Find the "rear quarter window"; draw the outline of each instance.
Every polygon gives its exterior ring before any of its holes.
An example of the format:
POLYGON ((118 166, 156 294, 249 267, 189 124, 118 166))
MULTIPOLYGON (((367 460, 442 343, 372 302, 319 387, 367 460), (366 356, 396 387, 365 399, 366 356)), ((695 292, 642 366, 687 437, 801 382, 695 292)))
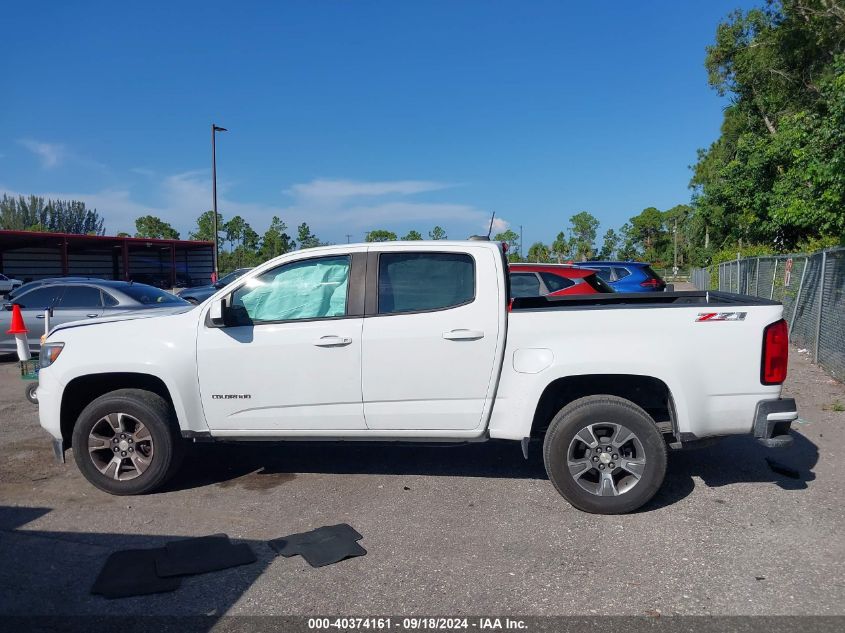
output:
POLYGON ((542 278, 549 291, 553 293, 575 285, 574 281, 568 278, 557 275, 547 272, 541 272, 540 275, 542 278))

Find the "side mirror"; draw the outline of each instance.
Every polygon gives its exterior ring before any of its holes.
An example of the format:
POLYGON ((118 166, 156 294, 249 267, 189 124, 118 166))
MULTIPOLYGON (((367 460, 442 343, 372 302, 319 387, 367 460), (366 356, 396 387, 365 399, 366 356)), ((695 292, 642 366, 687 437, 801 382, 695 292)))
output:
POLYGON ((212 303, 209 310, 208 317, 211 324, 217 327, 223 327, 225 324, 226 302, 226 298, 221 298, 212 303))
POLYGON ((13 307, 13 304, 9 302, 5 302, 4 304, 3 302, 3 309, 7 311, 12 311, 13 307))

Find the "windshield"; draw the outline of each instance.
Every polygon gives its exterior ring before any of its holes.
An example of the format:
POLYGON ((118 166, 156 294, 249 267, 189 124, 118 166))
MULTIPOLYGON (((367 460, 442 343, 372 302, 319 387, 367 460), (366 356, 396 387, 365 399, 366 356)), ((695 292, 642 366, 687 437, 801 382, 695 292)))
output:
POLYGON ((167 305, 167 306, 188 304, 188 302, 172 294, 158 288, 142 284, 129 284, 120 288, 120 291, 139 303, 150 306, 167 305))
POLYGON ((231 283, 250 270, 251 269, 238 269, 226 275, 219 280, 218 285, 222 287, 231 283))

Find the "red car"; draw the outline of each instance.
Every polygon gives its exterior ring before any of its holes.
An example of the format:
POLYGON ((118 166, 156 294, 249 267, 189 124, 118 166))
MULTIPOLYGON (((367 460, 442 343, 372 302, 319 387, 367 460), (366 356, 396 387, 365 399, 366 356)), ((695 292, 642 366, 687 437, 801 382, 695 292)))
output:
POLYGON ((513 263, 509 265, 510 271, 511 297, 523 297, 577 295, 615 292, 612 288, 598 276, 595 270, 562 264, 533 264, 513 263))

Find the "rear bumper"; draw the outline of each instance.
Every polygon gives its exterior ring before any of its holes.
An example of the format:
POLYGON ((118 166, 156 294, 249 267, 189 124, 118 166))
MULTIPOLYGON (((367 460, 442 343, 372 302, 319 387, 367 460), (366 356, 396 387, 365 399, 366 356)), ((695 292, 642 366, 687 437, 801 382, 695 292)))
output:
POLYGON ((780 398, 771 400, 765 400, 758 403, 755 414, 753 429, 753 436, 766 446, 772 448, 786 447, 792 444, 793 439, 790 433, 791 423, 799 417, 795 400, 791 398, 780 398))

